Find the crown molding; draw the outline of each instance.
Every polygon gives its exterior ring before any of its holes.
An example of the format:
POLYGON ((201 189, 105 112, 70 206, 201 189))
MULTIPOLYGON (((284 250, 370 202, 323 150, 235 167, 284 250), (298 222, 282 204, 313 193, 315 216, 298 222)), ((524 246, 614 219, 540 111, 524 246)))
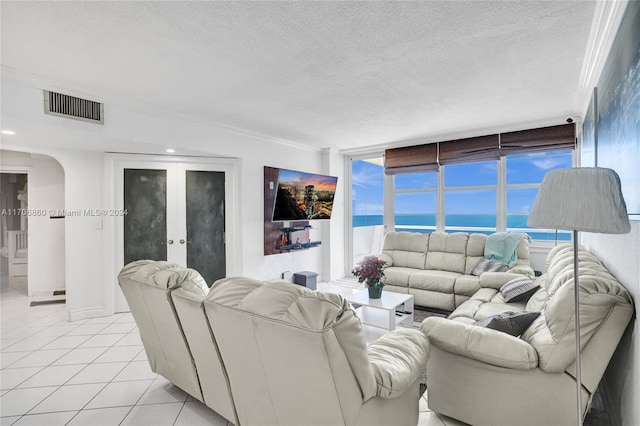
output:
POLYGON ((591 97, 594 86, 595 87, 604 67, 629 0, 606 0, 596 2, 595 7, 594 17, 585 54, 581 73, 578 84, 577 93, 578 99, 576 104, 580 106, 582 114, 587 110, 591 97))

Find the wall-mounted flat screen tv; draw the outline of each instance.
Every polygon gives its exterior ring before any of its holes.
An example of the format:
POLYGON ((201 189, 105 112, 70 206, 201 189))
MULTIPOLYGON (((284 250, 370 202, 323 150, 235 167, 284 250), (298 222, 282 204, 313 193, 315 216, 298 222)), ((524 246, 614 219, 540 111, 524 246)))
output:
POLYGON ((337 177, 307 173, 284 169, 280 169, 277 184, 277 192, 274 205, 272 221, 285 221, 308 220, 330 219, 332 212, 337 182, 337 177))

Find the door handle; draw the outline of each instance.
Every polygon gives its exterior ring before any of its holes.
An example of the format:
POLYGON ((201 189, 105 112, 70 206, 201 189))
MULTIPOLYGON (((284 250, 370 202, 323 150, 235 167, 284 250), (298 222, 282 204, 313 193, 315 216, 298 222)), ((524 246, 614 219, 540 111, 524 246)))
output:
POLYGON ((180 244, 191 244, 192 242, 193 241, 188 241, 184 239, 181 239, 179 240, 180 244))
POLYGON ((174 242, 174 241, 170 239, 170 240, 162 242, 160 243, 163 244, 173 244, 174 242))

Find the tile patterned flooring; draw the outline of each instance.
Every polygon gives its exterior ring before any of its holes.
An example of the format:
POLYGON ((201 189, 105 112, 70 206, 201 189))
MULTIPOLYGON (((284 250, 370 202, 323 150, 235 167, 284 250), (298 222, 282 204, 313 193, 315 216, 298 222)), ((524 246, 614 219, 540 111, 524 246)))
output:
MULTIPOLYGON (((29 307, 29 298, 13 288, 2 288, 0 292, 0 426, 47 425, 94 425, 98 426, 121 425, 206 425, 233 426, 221 416, 150 370, 135 322, 128 312, 105 317, 68 322, 65 303, 29 307)), ((420 401, 420 426, 457 426, 463 424, 430 411, 425 396, 420 401)), ((357 283, 344 282, 335 284, 318 284, 319 290, 343 293, 358 290, 357 283)))

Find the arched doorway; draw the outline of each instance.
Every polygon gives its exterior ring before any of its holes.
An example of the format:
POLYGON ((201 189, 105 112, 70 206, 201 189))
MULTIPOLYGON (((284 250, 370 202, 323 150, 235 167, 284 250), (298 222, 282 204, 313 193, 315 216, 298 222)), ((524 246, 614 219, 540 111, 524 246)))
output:
POLYGON ((34 303, 60 303, 64 300, 65 286, 65 231, 64 216, 65 194, 65 177, 64 170, 58 161, 49 156, 16 151, 0 150, 0 171, 2 175, 2 195, 0 200, 6 207, 0 206, 0 211, 7 220, 3 220, 3 253, 3 280, 8 285, 30 297, 34 303), (5 258, 8 269, 4 269, 5 258), (18 201, 13 201, 14 195, 18 201), (13 262, 10 268, 8 262, 13 262))

